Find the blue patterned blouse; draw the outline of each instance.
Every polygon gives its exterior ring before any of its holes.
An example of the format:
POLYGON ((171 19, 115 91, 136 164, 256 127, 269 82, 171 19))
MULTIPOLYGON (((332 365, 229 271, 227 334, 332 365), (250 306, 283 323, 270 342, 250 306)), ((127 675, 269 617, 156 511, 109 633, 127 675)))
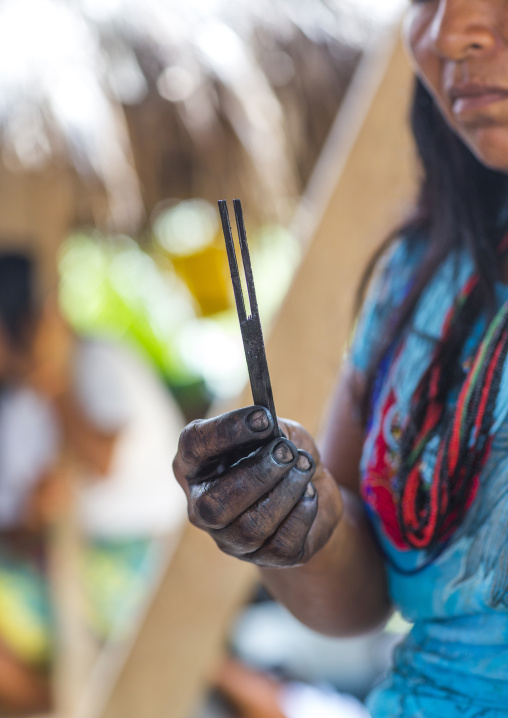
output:
MULTIPOLYGON (((374 718, 508 718, 508 367, 505 367, 495 412, 494 437, 491 453, 481 475, 479 492, 462 525, 438 555, 398 548, 384 530, 378 516, 369 512, 386 560, 392 599, 403 615, 415 627, 395 652, 393 669, 383 683, 373 691, 368 704, 374 718)), ((361 465, 362 481, 372 455, 374 440, 381 430, 396 471, 399 430, 407 416, 412 394, 429 363, 446 315, 456 295, 472 271, 472 263, 466 252, 452 256, 442 264, 421 298, 402 348, 396 355, 390 370, 385 372, 375 397, 372 418, 367 431, 361 465), (382 409, 390 392, 396 399, 389 416, 382 409)), ((366 301, 353 342, 351 357, 355 368, 365 372, 378 340, 384 332, 393 312, 407 293, 415 267, 422 257, 424 244, 401 241, 391 251, 366 301)), ((484 329, 484 320, 479 320, 465 347, 462 359, 465 367, 484 329)), ((440 438, 435 437, 426 448, 423 464, 430 480, 440 438)), ((499 305, 508 299, 508 286, 496 286, 499 305)))

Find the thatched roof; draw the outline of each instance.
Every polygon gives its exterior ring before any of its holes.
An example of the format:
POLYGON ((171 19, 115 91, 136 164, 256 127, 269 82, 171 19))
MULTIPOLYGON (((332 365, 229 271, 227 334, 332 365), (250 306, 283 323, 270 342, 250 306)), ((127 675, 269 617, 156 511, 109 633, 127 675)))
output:
POLYGON ((136 176, 129 159, 130 145, 121 109, 112 101, 107 89, 107 79, 101 49, 92 27, 84 22, 73 3, 66 4, 52 0, 4 0, 0 4, 0 124, 2 131, 2 160, 9 170, 37 171, 51 164, 71 163, 81 177, 97 178, 109 194, 112 217, 118 224, 131 224, 139 219, 140 207, 136 176))
POLYGON ((84 187, 99 184, 108 194, 111 218, 116 225, 132 228, 142 216, 142 204, 148 215, 159 202, 174 197, 201 196, 210 199, 239 193, 257 216, 282 216, 305 182, 359 56, 363 26, 353 19, 345 0, 237 0, 233 2, 188 0, 4 0, 0 1, 0 126, 3 163, 10 169, 41 170, 49 165, 70 164, 84 187))

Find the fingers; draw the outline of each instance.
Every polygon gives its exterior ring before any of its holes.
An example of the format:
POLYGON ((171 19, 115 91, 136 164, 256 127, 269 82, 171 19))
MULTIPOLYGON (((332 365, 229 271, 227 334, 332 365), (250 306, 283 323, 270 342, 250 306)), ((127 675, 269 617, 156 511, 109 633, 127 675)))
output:
POLYGON ((319 452, 311 435, 299 424, 293 421, 286 419, 278 418, 279 427, 283 431, 286 438, 296 445, 299 448, 311 454, 317 466, 320 460, 319 452))
POLYGON ((191 485, 190 490, 190 516, 192 523, 206 530, 225 528, 272 490, 297 463, 299 455, 295 446, 285 439, 277 438, 251 455, 232 466, 224 476, 211 481, 191 485))
POLYGON ((290 567, 303 564, 325 545, 339 521, 342 509, 340 491, 321 463, 312 437, 299 425, 282 420, 280 424, 287 437, 273 437, 274 425, 268 411, 261 407, 248 407, 210 420, 195 422, 187 427, 182 434, 178 453, 174 463, 175 474, 185 491, 189 501, 189 517, 192 523, 210 534, 222 550, 229 554, 264 567, 290 567))
POLYGON ((315 498, 315 490, 310 482, 315 468, 312 458, 306 452, 299 452, 298 461, 284 477, 271 491, 263 496, 224 529, 216 530, 210 532, 220 548, 227 553, 240 556, 254 552, 261 548, 277 530, 295 507, 302 499, 309 500, 315 498))
POLYGON ((318 512, 318 495, 315 489, 305 494, 281 524, 276 531, 265 543, 262 547, 252 554, 242 557, 260 566, 273 567, 289 567, 297 565, 303 561, 306 553, 306 541, 314 523, 318 512))
POLYGON ((274 429, 273 421, 268 411, 261 407, 249 407, 234 411, 212 419, 193 422, 187 426, 181 434, 178 453, 175 462, 175 473, 184 475, 189 480, 197 479, 204 470, 207 464, 232 454, 245 456, 249 447, 269 439, 274 429))
POLYGON ((266 542, 256 551, 244 554, 229 550, 225 551, 261 567, 272 568, 292 567, 304 564, 318 552, 327 542, 341 518, 343 509, 341 494, 329 472, 320 465, 314 473, 312 482, 309 486, 309 492, 305 494, 266 542))
POLYGON ((326 469, 322 468, 314 481, 316 489, 319 495, 318 513, 307 536, 302 562, 304 562, 317 553, 327 542, 334 530, 341 520, 344 508, 341 492, 332 476, 326 469))

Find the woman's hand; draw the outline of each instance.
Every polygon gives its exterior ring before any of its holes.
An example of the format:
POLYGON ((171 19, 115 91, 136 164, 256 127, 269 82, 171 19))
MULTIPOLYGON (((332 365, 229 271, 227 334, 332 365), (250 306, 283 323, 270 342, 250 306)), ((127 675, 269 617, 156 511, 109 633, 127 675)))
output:
POLYGON ((265 408, 249 407, 207 420, 193 422, 182 431, 178 452, 174 462, 174 471, 188 498, 190 519, 193 524, 209 533, 224 552, 263 567, 292 567, 305 563, 325 545, 338 523, 342 512, 342 503, 339 489, 320 461, 319 453, 310 435, 300 426, 292 422, 280 421, 281 428, 288 438, 273 438, 273 422, 265 408))

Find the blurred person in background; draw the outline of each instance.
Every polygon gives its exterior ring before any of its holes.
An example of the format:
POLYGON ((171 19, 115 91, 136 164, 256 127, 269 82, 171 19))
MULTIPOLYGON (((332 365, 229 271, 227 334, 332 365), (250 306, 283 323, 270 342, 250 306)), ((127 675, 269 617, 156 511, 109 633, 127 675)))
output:
POLYGON ((182 436, 174 470, 187 496, 191 521, 209 533, 225 552, 259 566, 268 589, 306 624, 328 635, 356 635, 383 624, 395 604, 415 626, 395 652, 393 669, 367 701, 373 718, 412 718, 424 716, 501 718, 508 715, 508 287, 508 6, 504 0, 413 0, 408 12, 404 31, 417 76, 412 112, 412 127, 422 166, 420 193, 412 218, 389 238, 372 264, 376 269, 357 324, 353 342, 334 403, 322 457, 312 437, 298 424, 280 420, 285 437, 273 437, 273 420, 263 408, 250 407, 187 427, 182 436))
POLYGON ((54 627, 44 538, 45 531, 69 511, 74 500, 85 542, 82 570, 90 631, 101 642, 115 629, 115 636, 125 630, 147 593, 156 563, 151 540, 176 528, 185 511, 170 478, 172 457, 183 421, 176 405, 148 366, 131 352, 107 340, 78 337, 61 317, 55 297, 38 298, 36 268, 27 256, 13 254, 0 255, 0 711, 19 712, 47 709, 51 700, 48 675, 54 648, 54 627))

